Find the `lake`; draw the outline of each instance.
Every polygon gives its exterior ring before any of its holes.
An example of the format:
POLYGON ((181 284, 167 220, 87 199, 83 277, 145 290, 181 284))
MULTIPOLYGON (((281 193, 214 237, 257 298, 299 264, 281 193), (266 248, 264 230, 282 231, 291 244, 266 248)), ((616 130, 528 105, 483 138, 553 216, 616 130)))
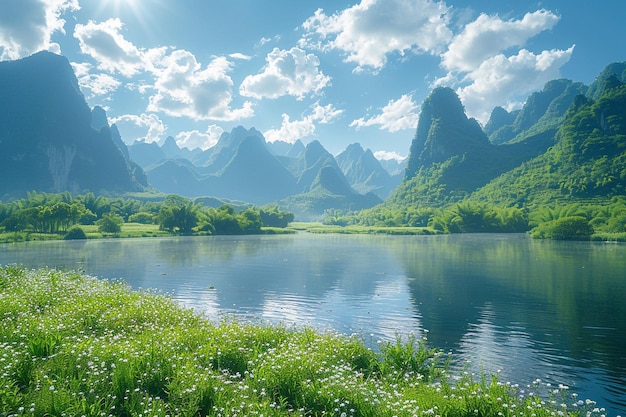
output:
POLYGON ((431 345, 454 353, 459 365, 476 372, 500 373, 500 380, 527 385, 539 378, 545 383, 566 385, 582 399, 594 399, 612 415, 626 415, 626 244, 536 241, 524 235, 369 236, 296 234, 277 236, 196 237, 39 242, 0 245, 0 264, 20 263, 30 268, 49 267, 78 270, 106 279, 123 279, 135 288, 154 289, 168 293, 179 302, 214 320, 235 316, 240 320, 312 326, 321 330, 331 329, 348 334, 358 333, 373 347, 378 340, 394 340, 397 335, 427 335, 431 345))

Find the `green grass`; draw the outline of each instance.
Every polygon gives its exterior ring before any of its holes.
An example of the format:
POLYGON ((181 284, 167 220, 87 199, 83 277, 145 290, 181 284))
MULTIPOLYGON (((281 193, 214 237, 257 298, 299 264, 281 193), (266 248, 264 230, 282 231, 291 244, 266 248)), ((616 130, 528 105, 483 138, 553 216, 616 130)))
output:
POLYGON ((544 398, 527 392, 541 392, 540 383, 524 388, 463 372, 455 376, 446 371, 448 356, 428 347, 426 341, 413 338, 380 344, 375 352, 359 338, 275 325, 246 324, 229 319, 215 324, 159 294, 131 291, 124 283, 111 283, 76 274, 49 270, 31 271, 9 265, 0 270, 0 416, 284 416, 390 416, 511 417, 516 416, 543 417, 565 415, 599 415, 604 412, 591 401, 581 402, 564 387, 551 387, 544 398))

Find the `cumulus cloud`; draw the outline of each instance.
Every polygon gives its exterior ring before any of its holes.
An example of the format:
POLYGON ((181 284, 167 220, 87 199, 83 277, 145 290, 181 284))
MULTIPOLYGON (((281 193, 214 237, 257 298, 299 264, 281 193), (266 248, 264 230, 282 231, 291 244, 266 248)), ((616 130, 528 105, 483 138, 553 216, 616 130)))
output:
POLYGON ((540 90, 546 82, 559 77, 559 71, 561 66, 570 60, 574 48, 573 46, 567 50, 556 50, 544 51, 539 54, 535 54, 523 48, 517 55, 507 57, 501 54, 484 61, 476 70, 469 73, 468 77, 472 80, 471 84, 459 88, 457 92, 464 104, 469 115, 474 117, 483 123, 487 122, 491 112, 496 105, 509 107, 510 102, 533 91, 540 90))
POLYGON ((217 143, 219 138, 224 131, 221 127, 214 124, 208 126, 207 130, 204 133, 197 130, 181 132, 176 135, 176 141, 179 146, 191 149, 201 148, 203 150, 209 149, 217 143))
POLYGON ((18 1, 3 1, 0 16, 0 60, 17 59, 41 50, 49 50, 57 53, 61 53, 59 44, 51 42, 52 34, 58 31, 64 33, 65 20, 60 17, 65 11, 79 10, 78 0, 20 0, 18 1))
POLYGON ((78 39, 81 51, 95 59, 98 63, 98 67, 103 70, 111 72, 118 72, 123 75, 130 77, 142 71, 147 61, 145 59, 142 51, 131 42, 125 39, 120 32, 124 26, 119 18, 111 18, 104 22, 98 23, 91 20, 86 24, 77 24, 74 31, 74 37, 78 39))
POLYGON ((387 105, 383 107, 380 114, 369 118, 362 118, 351 121, 350 126, 359 129, 363 127, 374 126, 379 126, 379 129, 391 132, 395 132, 406 129, 415 129, 417 125, 419 116, 418 105, 413 100, 412 95, 406 94, 395 100, 390 100, 387 105))
POLYGON ((268 142, 282 141, 290 143, 294 143, 299 139, 305 138, 315 134, 317 123, 326 124, 331 122, 342 114, 343 110, 336 109, 332 104, 322 106, 317 102, 312 107, 312 111, 301 119, 292 121, 288 114, 282 114, 282 126, 278 129, 271 129, 265 132, 264 136, 268 142))
POLYGON ((156 114, 147 114, 143 113, 140 115, 133 115, 129 114, 116 117, 110 119, 111 124, 116 124, 125 143, 130 144, 137 140, 144 141, 149 143, 159 141, 163 136, 167 128, 163 121, 156 114))
POLYGON ((325 50, 335 49, 347 54, 345 61, 355 63, 358 71, 368 67, 379 71, 386 63, 389 55, 395 53, 402 55, 409 53, 440 53, 453 36, 449 26, 449 9, 444 2, 427 0, 362 0, 360 3, 331 15, 326 15, 322 9, 318 9, 302 26, 306 33, 299 44, 325 50))
POLYGON ((101 73, 95 74, 91 72, 92 68, 92 65, 88 63, 72 63, 73 68, 81 89, 85 95, 91 98, 98 96, 108 95, 118 89, 121 84, 119 80, 108 74, 101 73))
POLYGON ((529 93, 541 89, 547 81, 560 77, 560 68, 568 62, 574 50, 574 46, 564 50, 557 49, 547 50, 536 53, 523 48, 531 38, 544 31, 552 29, 561 18, 548 10, 539 10, 531 13, 527 13, 520 19, 503 20, 499 17, 482 14, 463 28, 451 41, 446 52, 441 55, 441 67, 448 71, 446 75, 436 80, 433 85, 445 85, 456 88, 468 114, 483 123, 487 123, 490 113, 496 105, 511 109, 524 100, 529 93))
POLYGON ((384 151, 380 150, 382 151, 376 151, 373 153, 376 159, 384 161, 391 160, 395 160, 399 162, 404 161, 407 157, 401 155, 394 151, 384 151))
POLYGON ((251 102, 245 102, 241 108, 232 109, 233 93, 232 94, 233 81, 228 74, 232 68, 232 64, 224 57, 214 58, 204 69, 198 62, 193 54, 184 50, 176 50, 162 59, 155 71, 157 78, 155 85, 156 92, 149 100, 148 111, 162 111, 169 115, 179 117, 185 116, 197 120, 211 120, 232 121, 252 117, 254 113, 251 102))
POLYGON ((322 73, 319 69, 320 61, 314 54, 308 54, 300 48, 295 47, 288 50, 282 50, 275 48, 266 56, 266 65, 260 73, 248 76, 243 81, 239 90, 241 95, 256 98, 276 98, 286 95, 290 95, 302 99, 309 94, 317 94, 330 83, 330 78, 322 73))
POLYGON ((540 10, 535 12, 526 14, 522 19, 503 21, 497 16, 490 16, 482 14, 474 21, 466 25, 462 32, 455 36, 442 57, 442 66, 446 69, 452 71, 472 71, 485 60, 509 48, 522 46, 531 38, 541 32, 552 28, 559 21, 559 17, 551 12, 544 10, 540 10))

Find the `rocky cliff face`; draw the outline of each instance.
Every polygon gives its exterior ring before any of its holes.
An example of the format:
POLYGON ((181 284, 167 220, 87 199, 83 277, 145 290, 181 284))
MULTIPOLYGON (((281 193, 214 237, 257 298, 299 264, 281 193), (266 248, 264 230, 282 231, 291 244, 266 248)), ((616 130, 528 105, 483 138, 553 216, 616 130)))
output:
MULTIPOLYGON (((0 184, 0 197, 24 195, 27 191, 58 192, 66 191, 77 192, 88 190, 96 192, 104 190, 118 192, 141 189, 143 173, 126 158, 114 142, 108 125, 96 130, 93 125, 92 112, 81 93, 75 76, 66 58, 47 52, 42 52, 17 61, 0 62, 0 156, 0 177, 4 179, 0 184)), ((102 115, 96 112, 95 124, 103 124, 102 115)))

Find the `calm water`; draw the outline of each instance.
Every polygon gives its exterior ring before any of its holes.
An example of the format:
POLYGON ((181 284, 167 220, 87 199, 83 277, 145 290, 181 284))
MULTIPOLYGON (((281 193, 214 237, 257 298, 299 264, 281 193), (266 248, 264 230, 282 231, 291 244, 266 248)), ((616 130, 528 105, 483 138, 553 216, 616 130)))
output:
POLYGON ((35 242, 0 246, 0 264, 19 263, 32 268, 45 266, 76 269, 107 279, 122 278, 135 288, 156 288, 171 294, 183 304, 214 319, 235 314, 241 319, 289 323, 364 335, 367 343, 415 332, 419 337, 427 331, 430 344, 455 353, 474 370, 501 373, 501 379, 525 386, 537 378, 556 384, 566 384, 583 399, 591 398, 609 410, 609 415, 626 414, 626 245, 579 242, 536 242, 522 235, 391 236, 298 235, 287 236, 206 237, 109 240, 78 242, 35 242))

